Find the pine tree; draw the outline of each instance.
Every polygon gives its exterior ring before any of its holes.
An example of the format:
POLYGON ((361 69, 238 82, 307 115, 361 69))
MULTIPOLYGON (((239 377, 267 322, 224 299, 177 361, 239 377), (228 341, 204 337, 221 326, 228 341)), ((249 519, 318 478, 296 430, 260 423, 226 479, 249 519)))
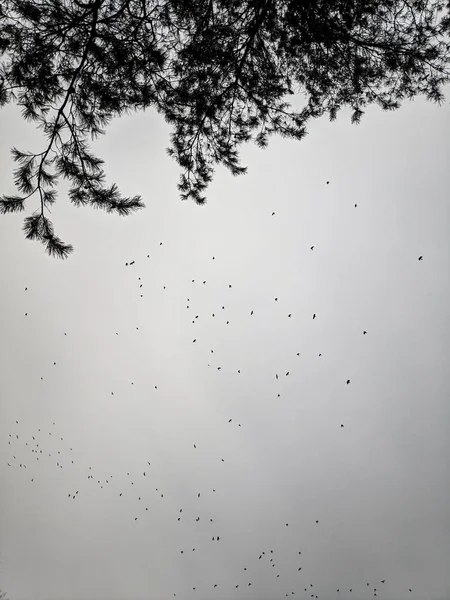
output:
POLYGON ((248 140, 266 148, 269 135, 276 134, 300 140, 306 135, 306 121, 327 114, 332 121, 343 106, 352 107, 352 123, 359 123, 365 107, 375 102, 385 110, 398 109, 402 100, 421 94, 433 102, 443 102, 442 88, 450 79, 450 4, 437 0, 122 0, 3 0, 0 7, 0 107, 14 101, 22 108, 22 116, 42 129, 48 141, 39 154, 12 149, 16 163, 15 184, 21 194, 0 197, 1 214, 25 210, 25 200, 36 194, 41 202, 39 210, 24 220, 25 237, 41 241, 50 255, 66 258, 73 248, 58 238, 46 213, 56 199, 55 185, 61 176, 71 181, 70 200, 75 206, 91 206, 124 215, 145 207, 140 196, 122 197, 115 184, 106 186, 102 160, 89 152, 88 137, 97 138, 113 117, 154 106, 173 127, 169 152, 183 169, 178 187, 182 198, 205 204, 204 191, 212 179, 215 164, 224 164, 234 176, 247 172, 239 163, 237 147, 248 140), (287 100, 291 95, 304 95, 305 107, 294 112, 287 100))

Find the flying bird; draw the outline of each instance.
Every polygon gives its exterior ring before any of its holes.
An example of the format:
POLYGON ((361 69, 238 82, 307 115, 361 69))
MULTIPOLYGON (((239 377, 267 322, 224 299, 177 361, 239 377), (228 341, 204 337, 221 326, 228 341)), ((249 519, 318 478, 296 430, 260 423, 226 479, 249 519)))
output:
POLYGON ((312 319, 313 317, 313 321, 316 317, 316 315, 314 312, 312 319))
POLYGON ((421 261, 423 260, 423 256, 419 256, 418 260, 421 261))
POLYGON ((311 245, 310 250, 314 250, 314 246, 312 246, 311 245))
POLYGON ((346 383, 348 384, 346 385, 350 384, 350 379, 348 379, 346 383))

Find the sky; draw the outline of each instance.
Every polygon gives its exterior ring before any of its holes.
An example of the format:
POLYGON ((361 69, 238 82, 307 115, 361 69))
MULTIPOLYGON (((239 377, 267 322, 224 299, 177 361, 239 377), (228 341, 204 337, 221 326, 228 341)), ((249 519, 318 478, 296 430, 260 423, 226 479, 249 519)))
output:
MULTIPOLYGON (((25 213, 0 217, 0 584, 11 600, 52 600, 279 599, 287 597, 347 600, 449 600, 450 594, 450 229, 450 117, 447 100, 441 108, 420 98, 391 113, 369 107, 359 126, 351 125, 347 110, 332 124, 325 118, 309 122, 308 136, 300 142, 273 137, 265 150, 246 144, 240 156, 249 173, 235 178, 221 166, 208 189, 206 207, 180 201, 177 189, 180 168, 165 152, 171 129, 154 110, 115 119, 91 149, 104 160, 108 184, 116 182, 123 195, 141 195, 147 208, 127 218, 70 205, 64 180, 51 216, 57 235, 76 249, 66 262, 50 258, 39 243, 24 239, 22 220, 38 206, 32 198, 25 213)), ((39 131, 21 119, 18 107, 6 106, 0 113, 0 193, 14 194, 10 147, 40 152, 46 144, 39 131)))

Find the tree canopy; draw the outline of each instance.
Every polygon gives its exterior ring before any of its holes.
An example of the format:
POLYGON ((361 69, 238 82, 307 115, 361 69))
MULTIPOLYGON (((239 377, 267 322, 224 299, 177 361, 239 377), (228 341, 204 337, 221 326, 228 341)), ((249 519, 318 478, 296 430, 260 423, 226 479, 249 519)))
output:
POLYGON ((182 197, 203 205, 207 198, 202 194, 212 179, 215 164, 224 164, 234 176, 247 172, 239 163, 238 146, 251 140, 261 147, 267 146, 269 135, 276 134, 300 140, 306 135, 306 121, 327 114, 332 121, 343 106, 351 107, 353 124, 359 122, 366 106, 376 103, 385 110, 398 109, 402 100, 421 95, 440 104, 444 99, 442 88, 450 81, 450 2, 429 0, 2 0, 0 7, 0 107, 14 101, 21 107, 23 117, 43 130, 47 140, 40 153, 11 149, 17 165, 14 182, 21 195, 5 195, 0 198, 0 213, 25 211, 25 202, 35 195, 40 208, 24 219, 25 238, 42 241, 50 255, 66 258, 74 248, 57 237, 47 211, 56 200, 55 186, 61 176, 70 180, 69 200, 76 206, 90 206, 125 216, 145 206, 140 196, 123 197, 115 184, 106 186, 102 160, 91 153, 87 142, 101 134, 113 117, 154 106, 174 128, 168 153, 183 169, 178 187, 182 197), (304 108, 295 112, 287 100, 294 95, 304 97, 304 108))

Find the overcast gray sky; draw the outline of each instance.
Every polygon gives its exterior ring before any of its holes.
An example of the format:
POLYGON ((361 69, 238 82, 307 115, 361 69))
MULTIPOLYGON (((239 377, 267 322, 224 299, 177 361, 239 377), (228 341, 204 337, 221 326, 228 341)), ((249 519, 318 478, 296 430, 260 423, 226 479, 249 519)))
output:
MULTIPOLYGON (((167 599, 277 599, 282 597, 370 600, 448 600, 450 596, 450 202, 449 92, 443 108, 417 99, 391 114, 371 107, 359 126, 351 126, 346 111, 333 124, 324 119, 312 122, 302 143, 273 137, 267 150, 245 145, 241 154, 249 174, 236 178, 219 167, 203 208, 178 199, 179 166, 165 154, 171 129, 153 110, 114 121, 92 148, 106 161, 106 178, 127 195, 141 194, 148 208, 126 219, 69 204, 64 181, 51 215, 57 234, 76 248, 67 262, 49 258, 38 243, 25 240, 21 228, 24 214, 0 217, 0 366, 1 372, 0 459, 0 586, 12 600, 126 600, 167 599)), ((14 193, 10 147, 41 152, 44 142, 39 131, 21 120, 19 110, 9 105, 0 112, 0 193, 14 193)))

